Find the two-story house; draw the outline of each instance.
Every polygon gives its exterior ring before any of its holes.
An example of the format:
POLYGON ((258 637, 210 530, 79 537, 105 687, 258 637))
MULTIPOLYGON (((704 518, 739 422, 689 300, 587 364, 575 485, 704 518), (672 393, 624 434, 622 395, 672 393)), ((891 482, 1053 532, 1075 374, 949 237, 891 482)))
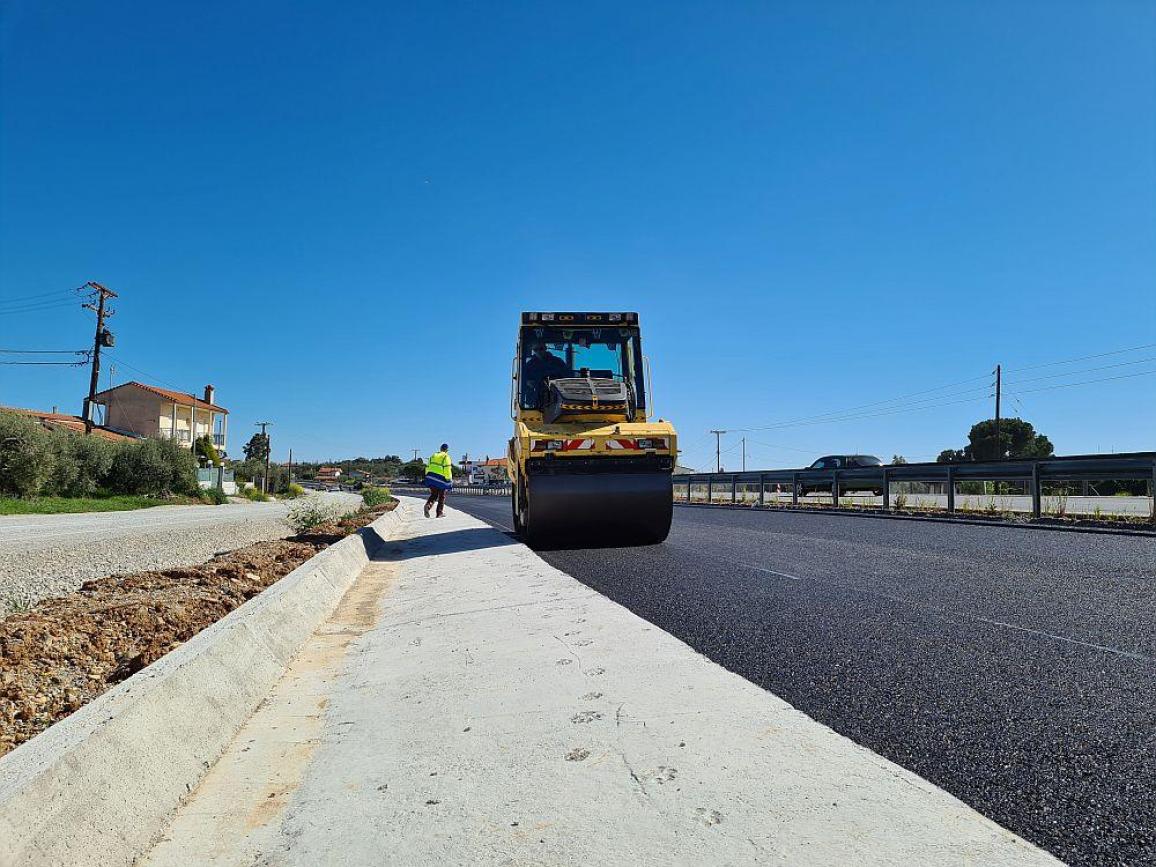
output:
POLYGON ((172 438, 189 449, 196 438, 208 434, 219 451, 224 453, 227 443, 227 429, 228 411, 215 403, 215 389, 211 386, 205 386, 203 397, 131 381, 99 393, 94 398, 94 403, 104 408, 104 428, 131 436, 172 438))

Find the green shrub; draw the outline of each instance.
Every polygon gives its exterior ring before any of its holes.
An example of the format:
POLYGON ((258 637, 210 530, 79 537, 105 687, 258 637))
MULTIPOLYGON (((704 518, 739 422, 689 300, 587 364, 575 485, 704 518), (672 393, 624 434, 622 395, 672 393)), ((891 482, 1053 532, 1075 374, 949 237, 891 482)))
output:
POLYGON ((257 487, 248 487, 241 490, 241 495, 253 502, 267 502, 270 498, 257 487))
POLYGON ((389 489, 384 487, 364 487, 361 492, 364 504, 367 508, 373 508, 385 504, 391 500, 391 495, 389 489))
POLYGON ((69 491, 80 485, 80 469, 73 455, 70 441, 77 439, 89 439, 69 432, 56 430, 44 432, 46 438, 45 442, 51 453, 49 464, 49 475, 41 485, 39 494, 51 496, 67 496, 69 491))
POLYGON ((122 444, 113 461, 108 486, 116 492, 157 496, 167 496, 173 494, 196 494, 199 490, 196 481, 196 461, 191 451, 181 448, 175 441, 164 439, 149 439, 140 441, 122 444))
POLYGON ((215 487, 207 489, 202 489, 201 494, 201 498, 206 502, 213 505, 222 505, 228 503, 228 496, 223 489, 215 487))
POLYGON ((196 463, 192 453, 170 440, 140 440, 113 442, 100 437, 46 429, 36 420, 16 413, 0 411, 0 496, 30 497, 39 495, 73 497, 91 496, 104 491, 149 496, 166 496, 172 494, 194 495, 198 493, 195 471, 196 463))
POLYGON ((305 490, 302 486, 292 482, 281 495, 283 498, 290 499, 297 499, 305 494, 305 490))
POLYGON ((205 434, 194 441, 194 454, 207 466, 220 467, 222 463, 219 453, 209 434, 205 434))
POLYGON ((298 534, 305 533, 327 522, 335 520, 337 516, 333 510, 326 509, 313 502, 307 502, 294 507, 288 515, 288 521, 298 534))
POLYGON ((71 434, 61 434, 66 445, 65 453, 68 462, 75 467, 76 473, 68 485, 60 489, 59 493, 71 497, 82 497, 91 496, 103 488, 107 482, 118 450, 118 444, 98 436, 82 436, 71 434))
POLYGON ((35 496, 41 492, 53 476, 57 457, 50 434, 35 420, 15 413, 0 412, 0 494, 19 497, 35 496))

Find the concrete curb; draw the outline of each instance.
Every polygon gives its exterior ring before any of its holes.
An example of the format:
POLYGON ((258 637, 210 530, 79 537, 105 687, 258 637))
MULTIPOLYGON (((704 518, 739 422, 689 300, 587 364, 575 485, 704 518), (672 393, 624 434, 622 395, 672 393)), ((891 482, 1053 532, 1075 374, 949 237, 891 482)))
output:
POLYGON ((299 648, 334 608, 380 546, 390 539, 401 521, 401 506, 354 534, 334 544, 176 650, 0 759, 0 865, 89 865, 130 864, 149 847, 183 797, 194 788, 277 681, 299 648))

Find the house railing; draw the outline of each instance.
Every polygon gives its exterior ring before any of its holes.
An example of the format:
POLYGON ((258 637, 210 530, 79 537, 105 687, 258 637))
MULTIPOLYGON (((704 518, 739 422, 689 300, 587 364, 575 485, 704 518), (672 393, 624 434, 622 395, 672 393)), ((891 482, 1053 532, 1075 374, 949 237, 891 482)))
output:
POLYGON ((209 467, 196 469, 198 484, 213 487, 222 487, 226 483, 233 483, 235 479, 234 471, 220 467, 209 467))
MULTIPOLYGON (((161 428, 159 432, 159 437, 167 439, 172 439, 182 443, 187 443, 191 441, 191 434, 189 430, 178 428, 175 432, 169 428, 161 428)), ((225 444, 225 438, 224 434, 214 432, 211 436, 211 440, 214 446, 223 447, 225 444)), ((206 435, 203 432, 198 434, 198 437, 206 435)))

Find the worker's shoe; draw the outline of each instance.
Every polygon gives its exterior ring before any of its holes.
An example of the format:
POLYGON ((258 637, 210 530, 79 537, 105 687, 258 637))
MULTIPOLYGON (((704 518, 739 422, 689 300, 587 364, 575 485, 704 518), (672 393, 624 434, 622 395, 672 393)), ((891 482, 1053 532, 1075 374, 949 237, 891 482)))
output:
POLYGON ((429 519, 430 516, 430 506, 427 502, 424 507, 424 516, 429 519))

